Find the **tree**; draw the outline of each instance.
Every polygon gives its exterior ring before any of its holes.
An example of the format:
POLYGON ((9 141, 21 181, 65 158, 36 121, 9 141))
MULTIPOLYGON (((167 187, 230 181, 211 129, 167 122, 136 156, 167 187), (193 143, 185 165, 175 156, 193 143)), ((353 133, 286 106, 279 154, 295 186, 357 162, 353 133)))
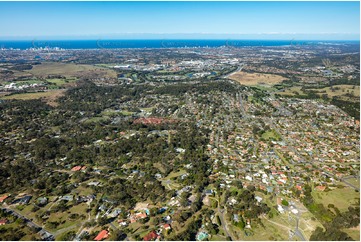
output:
POLYGON ((287 202, 284 198, 281 203, 283 204, 281 205, 288 206, 289 206, 288 200, 287 202))
POLYGON ((98 224, 101 226, 103 226, 109 222, 106 216, 100 216, 98 219, 98 224))

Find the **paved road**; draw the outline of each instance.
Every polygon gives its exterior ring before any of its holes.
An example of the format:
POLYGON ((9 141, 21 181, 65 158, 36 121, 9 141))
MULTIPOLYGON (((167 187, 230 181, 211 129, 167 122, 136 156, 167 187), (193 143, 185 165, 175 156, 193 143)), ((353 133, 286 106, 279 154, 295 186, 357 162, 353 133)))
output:
POLYGON ((360 188, 346 181, 347 179, 351 179, 349 178, 341 178, 340 180, 344 183, 353 188, 356 190, 359 190, 360 188))
POLYGON ((235 239, 231 237, 233 236, 229 233, 227 223, 225 221, 224 214, 224 210, 219 208, 218 206, 219 219, 220 217, 221 223, 225 232, 229 238, 231 238, 232 241, 235 241, 235 239))
MULTIPOLYGON (((298 218, 296 221, 296 226, 295 231, 293 231, 295 235, 299 237, 301 241, 307 241, 304 237, 302 233, 298 228, 298 218)), ((267 220, 267 221, 276 225, 284 228, 288 230, 290 230, 290 228, 289 227, 284 225, 270 220, 265 216, 262 217, 267 220)))
POLYGON ((220 208, 220 204, 219 199, 217 199, 218 203, 218 207, 217 208, 220 220, 221 220, 221 223, 226 234, 229 238, 231 238, 232 241, 236 241, 238 240, 234 238, 233 234, 228 231, 228 226, 225 218, 224 217, 224 211, 225 213, 224 209, 222 209, 220 208))
POLYGON ((299 237, 301 241, 307 241, 303 234, 302 233, 299 229, 299 222, 300 214, 298 214, 296 221, 296 225, 295 232, 294 230, 295 235, 299 237))

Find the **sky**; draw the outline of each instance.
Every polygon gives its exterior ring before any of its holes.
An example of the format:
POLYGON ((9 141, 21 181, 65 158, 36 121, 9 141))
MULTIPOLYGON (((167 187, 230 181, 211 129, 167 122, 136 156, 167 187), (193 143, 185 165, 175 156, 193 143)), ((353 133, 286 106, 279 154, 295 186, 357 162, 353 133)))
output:
POLYGON ((326 39, 359 40, 360 30, 360 2, 355 2, 0 2, 0 39, 29 39, 33 38, 52 39, 94 39, 101 38, 105 39, 120 38, 192 38, 197 39, 208 38, 215 39, 219 38, 252 39, 286 39, 290 38, 305 39, 326 39))

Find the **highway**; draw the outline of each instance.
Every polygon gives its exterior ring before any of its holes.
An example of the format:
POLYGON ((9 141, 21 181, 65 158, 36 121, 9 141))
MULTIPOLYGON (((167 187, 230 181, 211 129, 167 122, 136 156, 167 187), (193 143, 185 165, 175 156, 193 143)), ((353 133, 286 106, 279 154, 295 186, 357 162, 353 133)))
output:
POLYGON ((235 71, 228 74, 223 77, 223 78, 227 78, 232 75, 243 70, 241 69, 247 65, 245 64, 240 64, 240 65, 237 69, 236 71, 235 69, 235 71))

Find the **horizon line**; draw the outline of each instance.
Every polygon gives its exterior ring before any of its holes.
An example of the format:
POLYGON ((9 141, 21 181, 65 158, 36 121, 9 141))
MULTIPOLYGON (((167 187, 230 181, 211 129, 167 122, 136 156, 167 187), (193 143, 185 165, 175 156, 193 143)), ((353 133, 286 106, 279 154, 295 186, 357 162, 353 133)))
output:
POLYGON ((176 38, 101 38, 77 39, 67 38, 61 39, 63 38, 55 39, 57 38, 51 39, 46 39, 48 38, 43 39, 39 38, 39 39, 35 38, 29 39, 2 39, 0 36, 0 41, 122 41, 147 40, 167 41, 170 40, 204 40, 235 41, 296 41, 294 42, 301 41, 356 41, 360 42, 360 39, 299 39, 293 38, 271 39, 267 39, 259 38, 261 39, 253 38, 243 38, 245 39, 237 38, 232 39, 228 38, 180 38, 182 37, 176 38))

